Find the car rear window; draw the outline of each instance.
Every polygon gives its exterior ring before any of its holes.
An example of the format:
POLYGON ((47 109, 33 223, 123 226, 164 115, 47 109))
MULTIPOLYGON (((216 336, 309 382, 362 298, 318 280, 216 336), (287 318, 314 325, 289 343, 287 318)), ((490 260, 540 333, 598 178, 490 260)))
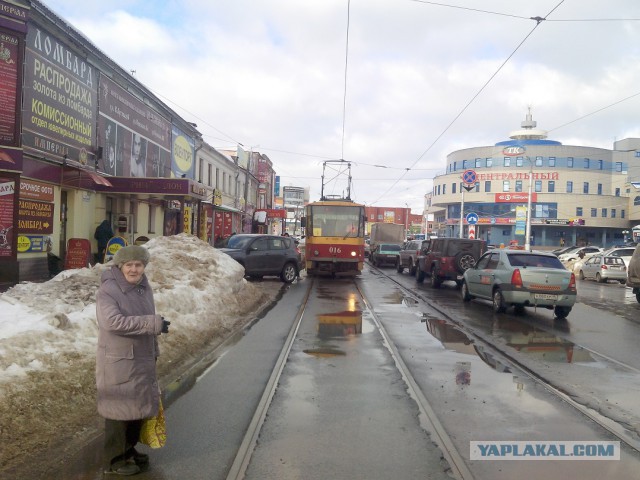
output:
POLYGON ((604 258, 604 263, 607 265, 624 265, 624 261, 622 258, 618 257, 610 257, 608 256, 604 258))
POLYGON ((508 253, 507 257, 512 267, 542 267, 547 268, 566 269, 558 258, 554 256, 514 253, 508 253))
POLYGON ((381 250, 392 251, 400 251, 401 247, 400 245, 390 244, 381 244, 380 247, 381 250))

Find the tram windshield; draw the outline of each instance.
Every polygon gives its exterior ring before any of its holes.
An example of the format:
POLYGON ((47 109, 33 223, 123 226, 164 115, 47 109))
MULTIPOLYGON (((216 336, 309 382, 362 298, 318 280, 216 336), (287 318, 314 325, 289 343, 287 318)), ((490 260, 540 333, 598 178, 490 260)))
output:
POLYGON ((307 207, 311 210, 308 218, 307 233, 313 236, 340 237, 344 238, 351 237, 361 237, 364 235, 363 214, 363 208, 359 206, 315 205, 307 207))

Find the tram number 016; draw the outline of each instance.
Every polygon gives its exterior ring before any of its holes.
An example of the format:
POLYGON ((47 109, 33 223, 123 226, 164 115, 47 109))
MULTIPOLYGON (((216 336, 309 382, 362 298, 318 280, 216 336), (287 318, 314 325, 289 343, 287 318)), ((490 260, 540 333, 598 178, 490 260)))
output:
POLYGON ((329 247, 329 252, 335 254, 339 254, 341 253, 341 249, 340 247, 336 247, 332 246, 333 247, 329 247))

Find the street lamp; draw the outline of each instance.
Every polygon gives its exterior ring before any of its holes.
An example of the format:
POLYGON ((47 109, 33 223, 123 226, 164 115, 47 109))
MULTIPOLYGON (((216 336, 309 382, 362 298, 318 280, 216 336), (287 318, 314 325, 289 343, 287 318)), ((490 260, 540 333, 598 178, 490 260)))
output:
POLYGON ((532 188, 533 181, 532 168, 532 164, 529 156, 526 157, 529 163, 529 184, 528 189, 527 210, 526 214, 525 245, 525 250, 530 252, 531 248, 530 242, 531 230, 531 210, 532 188))

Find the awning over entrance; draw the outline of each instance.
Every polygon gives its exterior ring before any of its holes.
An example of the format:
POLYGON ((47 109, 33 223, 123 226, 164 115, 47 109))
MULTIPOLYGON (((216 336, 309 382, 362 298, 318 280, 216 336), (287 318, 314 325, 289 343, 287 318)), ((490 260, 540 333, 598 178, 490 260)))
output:
POLYGON ((217 205, 213 205, 213 207, 214 209, 226 211, 234 213, 244 213, 244 212, 234 207, 229 206, 217 205))
POLYGON ((121 193, 161 195, 173 195, 193 198, 199 200, 205 200, 207 195, 207 191, 205 187, 191 179, 183 178, 151 178, 147 177, 143 178, 125 177, 109 177, 110 189, 103 186, 98 187, 97 190, 113 193, 121 193))
POLYGON ((66 166, 63 170, 62 181, 62 186, 68 186, 94 190, 96 186, 100 186, 109 188, 113 187, 112 183, 106 178, 92 171, 66 166))

